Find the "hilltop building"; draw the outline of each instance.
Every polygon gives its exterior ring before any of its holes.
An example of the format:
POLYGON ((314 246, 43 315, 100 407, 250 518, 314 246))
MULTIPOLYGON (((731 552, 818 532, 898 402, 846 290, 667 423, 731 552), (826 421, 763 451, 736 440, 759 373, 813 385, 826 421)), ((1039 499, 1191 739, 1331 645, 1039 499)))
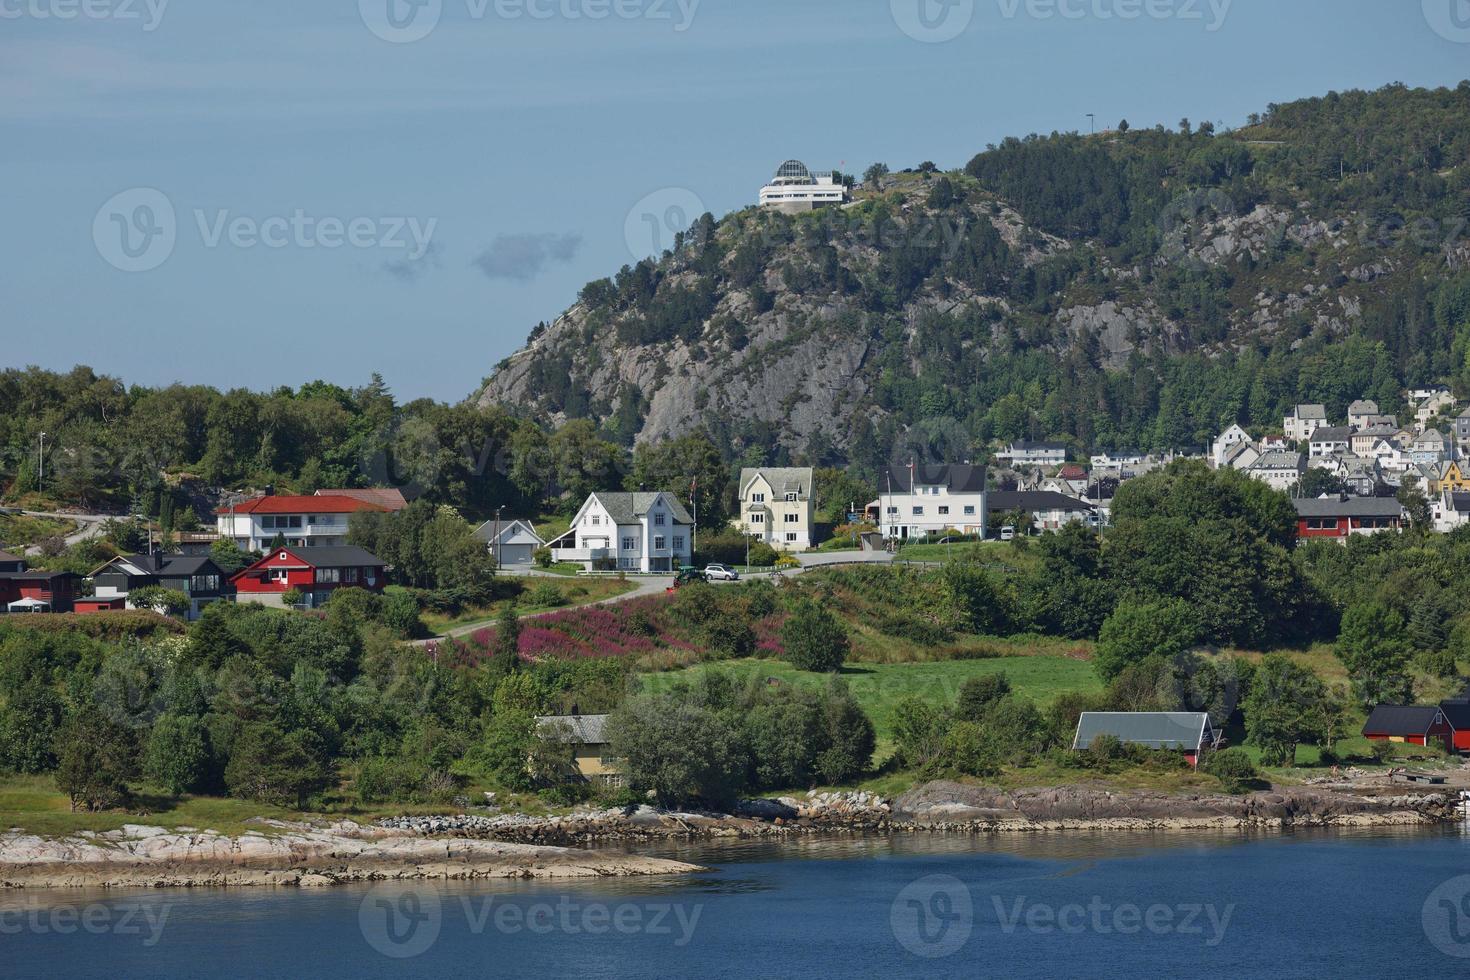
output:
POLYGON ((800 213, 831 206, 839 206, 850 200, 846 186, 838 181, 832 172, 811 172, 799 160, 787 160, 779 167, 771 181, 760 190, 759 200, 761 208, 769 208, 786 213, 800 213))

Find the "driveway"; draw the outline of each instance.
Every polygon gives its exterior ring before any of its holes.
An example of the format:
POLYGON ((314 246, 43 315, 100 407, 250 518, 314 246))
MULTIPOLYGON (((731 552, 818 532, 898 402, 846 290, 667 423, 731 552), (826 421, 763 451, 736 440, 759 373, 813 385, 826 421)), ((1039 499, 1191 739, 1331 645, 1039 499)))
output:
MULTIPOLYGON (((65 544, 69 547, 99 536, 102 532, 104 523, 108 520, 113 519, 113 515, 83 514, 23 511, 24 516, 75 521, 79 529, 64 538, 65 544)), ((40 555, 40 547, 32 546, 26 549, 26 555, 40 555)))

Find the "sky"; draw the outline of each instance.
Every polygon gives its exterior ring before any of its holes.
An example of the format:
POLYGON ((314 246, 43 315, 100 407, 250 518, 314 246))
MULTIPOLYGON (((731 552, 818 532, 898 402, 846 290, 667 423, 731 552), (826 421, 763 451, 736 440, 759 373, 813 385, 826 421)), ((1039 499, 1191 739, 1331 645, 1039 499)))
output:
POLYGON ((897 170, 929 160, 952 169, 1006 136, 1103 127, 1210 120, 1231 127, 1272 102, 1390 83, 1451 87, 1470 74, 1470 0, 0 0, 0 366, 66 369, 80 363, 135 384, 195 383, 267 389, 320 379, 356 387, 380 372, 399 398, 465 399, 537 325, 569 307, 582 285, 670 244, 673 228, 746 206, 784 158, 857 173, 878 160, 897 170))

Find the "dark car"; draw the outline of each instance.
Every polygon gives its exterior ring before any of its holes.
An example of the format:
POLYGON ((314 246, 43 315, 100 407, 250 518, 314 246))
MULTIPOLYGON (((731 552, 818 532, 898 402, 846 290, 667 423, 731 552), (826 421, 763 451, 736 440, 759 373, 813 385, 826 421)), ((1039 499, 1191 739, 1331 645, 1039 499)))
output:
POLYGON ((680 568, 675 577, 673 588, 678 589, 685 585, 696 582, 709 582, 706 573, 695 567, 686 566, 680 568))

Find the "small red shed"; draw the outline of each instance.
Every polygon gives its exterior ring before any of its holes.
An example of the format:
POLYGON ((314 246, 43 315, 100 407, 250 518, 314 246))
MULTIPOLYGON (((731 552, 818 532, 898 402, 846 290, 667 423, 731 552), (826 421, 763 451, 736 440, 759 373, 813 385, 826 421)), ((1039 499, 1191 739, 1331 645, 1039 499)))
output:
POLYGON ((1454 749, 1460 752, 1470 752, 1470 700, 1463 697, 1447 700, 1441 703, 1440 707, 1451 727, 1454 749))
POLYGON ((1379 705, 1373 710, 1362 731, 1363 736, 1372 741, 1384 741, 1427 746, 1437 741, 1448 750, 1453 751, 1455 742, 1454 729, 1440 706, 1417 706, 1379 705))
POLYGON ((90 615, 114 611, 119 611, 125 609, 126 597, 122 596, 110 597, 100 597, 92 596, 74 600, 74 612, 79 615, 90 615))

